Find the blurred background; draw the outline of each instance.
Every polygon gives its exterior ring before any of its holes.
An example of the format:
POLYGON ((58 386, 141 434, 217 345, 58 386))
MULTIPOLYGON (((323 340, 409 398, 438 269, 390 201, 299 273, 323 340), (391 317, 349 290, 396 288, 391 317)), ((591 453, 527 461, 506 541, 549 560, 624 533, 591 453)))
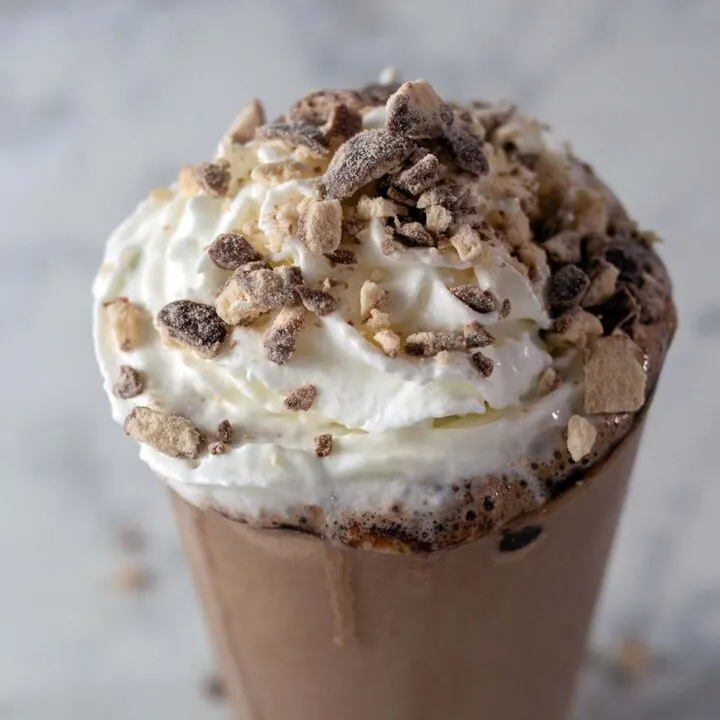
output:
POLYGON ((254 95, 262 97, 272 116, 312 87, 357 85, 373 79, 386 65, 400 68, 406 80, 425 76, 448 98, 514 99, 551 124, 615 189, 637 219, 667 240, 661 250, 673 273, 682 323, 651 417, 588 654, 577 711, 579 720, 709 720, 720 716, 720 480, 716 455, 720 425, 720 306, 718 212, 720 193, 720 3, 709 0, 444 0, 203 0, 0 0, 0 351, 2 475, 0 481, 0 718, 31 720, 166 718, 185 720, 225 716, 212 675, 214 668, 162 488, 136 458, 136 446, 112 423, 91 352, 90 285, 108 233, 152 187, 170 183, 183 163, 205 160, 234 114, 254 95))

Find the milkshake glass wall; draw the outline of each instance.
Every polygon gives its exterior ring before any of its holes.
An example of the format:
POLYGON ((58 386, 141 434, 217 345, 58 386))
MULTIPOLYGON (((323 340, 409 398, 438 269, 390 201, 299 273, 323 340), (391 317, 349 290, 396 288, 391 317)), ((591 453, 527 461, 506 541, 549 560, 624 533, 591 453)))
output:
POLYGON ((313 91, 275 122, 268 122, 256 100, 234 120, 212 161, 184 167, 173 187, 154 190, 111 238, 94 287, 96 349, 115 417, 141 446, 141 456, 168 485, 184 545, 215 642, 235 715, 245 720, 466 720, 484 718, 562 720, 566 715, 589 624, 647 411, 676 323, 668 276, 654 249, 655 234, 640 230, 606 186, 541 124, 509 105, 445 103, 424 80, 401 84, 387 80, 355 90, 313 91))

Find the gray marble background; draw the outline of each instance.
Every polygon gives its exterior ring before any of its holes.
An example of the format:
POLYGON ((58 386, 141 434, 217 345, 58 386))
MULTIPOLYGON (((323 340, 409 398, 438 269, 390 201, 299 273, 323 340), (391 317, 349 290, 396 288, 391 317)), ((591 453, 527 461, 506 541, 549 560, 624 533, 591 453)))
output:
POLYGON ((136 448, 110 420, 91 352, 89 286, 107 234, 150 187, 170 182, 182 162, 204 160, 232 115, 253 95, 262 96, 273 113, 312 86, 360 84, 389 64, 431 80, 446 96, 518 99, 549 122, 598 168, 641 222, 667 238, 662 251, 673 271, 682 323, 651 418, 598 616, 579 703, 582 720, 708 720, 720 716, 720 483, 716 459, 720 432, 720 243, 715 221, 720 203, 720 4, 711 0, 499 0, 435 3, 428 0, 295 0, 175 2, 168 0, 1 0, 0 7, 0 448, 6 467, 0 479, 0 719, 55 720, 222 717, 222 705, 207 698, 201 684, 213 665, 162 490, 136 458, 136 448), (652 658, 636 682, 620 681, 617 655, 629 636, 641 638, 652 658), (147 547, 134 555, 117 542, 118 529, 129 523, 143 527, 147 547), (152 577, 149 588, 123 591, 117 578, 127 566, 152 577))

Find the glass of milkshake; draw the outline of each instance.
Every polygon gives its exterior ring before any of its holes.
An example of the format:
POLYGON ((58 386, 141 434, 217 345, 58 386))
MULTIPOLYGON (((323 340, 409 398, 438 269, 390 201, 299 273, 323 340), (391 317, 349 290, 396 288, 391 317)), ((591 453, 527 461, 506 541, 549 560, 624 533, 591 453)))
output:
POLYGON ((445 102, 425 80, 310 92, 276 122, 267 122, 261 104, 254 100, 233 122, 210 161, 182 168, 173 187, 153 190, 111 237, 94 287, 96 350, 115 418, 139 444, 141 458, 166 482, 236 715, 241 720, 516 720, 565 718, 591 617, 647 411, 676 323, 670 283, 650 232, 641 230, 594 172, 540 123, 507 104, 445 102))

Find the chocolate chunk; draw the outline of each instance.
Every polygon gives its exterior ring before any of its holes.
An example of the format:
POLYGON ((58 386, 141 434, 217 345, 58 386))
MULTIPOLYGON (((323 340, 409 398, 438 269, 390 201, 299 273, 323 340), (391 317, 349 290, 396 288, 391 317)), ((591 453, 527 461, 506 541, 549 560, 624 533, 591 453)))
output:
POLYGON ((325 316, 334 312, 337 308, 338 302, 331 294, 324 291, 300 286, 297 290, 301 300, 306 309, 320 316, 325 316))
POLYGON ((597 437, 597 431, 594 425, 584 417, 577 415, 572 415, 569 420, 567 430, 567 448, 574 462, 579 462, 591 452, 597 437))
POLYGON ((552 309, 556 312, 566 310, 579 305, 590 283, 588 276, 579 268, 574 265, 567 265, 551 276, 548 286, 548 300, 552 309))
POLYGON ((233 434, 233 427, 228 419, 225 419, 219 423, 217 427, 217 432, 218 438, 222 441, 227 443, 231 442, 233 434))
POLYGON ((147 407, 138 406, 133 409, 127 417, 124 424, 125 431, 135 439, 154 448, 162 453, 176 458, 193 459, 198 457, 205 442, 203 434, 187 419, 179 415, 166 414, 147 407))
POLYGON ((341 105, 350 111, 356 112, 362 109, 365 103, 360 93, 349 90, 318 90, 310 93, 296 102, 287 114, 288 121, 293 124, 302 123, 317 125, 322 125, 328 122, 334 110, 341 105))
POLYGON ((342 236, 342 207, 339 200, 323 200, 319 201, 312 201, 301 210, 298 228, 298 238, 312 254, 325 254, 334 252, 339 247, 342 236))
POLYGON ((511 314, 512 308, 512 304, 510 298, 503 299, 502 305, 500 311, 500 319, 506 319, 511 314))
POLYGON ((409 335, 406 340, 405 345, 405 350, 409 355, 421 357, 432 357, 443 351, 448 351, 461 350, 467 348, 466 339, 462 331, 456 332, 420 332, 409 335))
POLYGON ((600 305, 610 299, 615 293, 619 271, 615 266, 603 259, 599 259, 593 262, 589 270, 589 274, 590 284, 583 298, 582 303, 583 307, 591 307, 600 305))
POLYGON ((219 234, 208 248, 208 253, 215 264, 224 269, 230 270, 234 270, 243 265, 250 262, 260 260, 260 256, 243 236, 234 232, 219 234))
POLYGON ((260 126, 256 132, 256 138, 262 140, 279 140, 292 147, 302 146, 315 155, 324 157, 328 152, 327 141, 321 130, 309 123, 277 123, 260 126))
POLYGON ((487 347, 492 344, 495 340, 491 333, 486 330, 483 326, 476 322, 469 322, 463 329, 463 333, 465 345, 468 349, 487 347))
POLYGON ((488 378, 491 376, 494 369, 494 361, 480 351, 477 351, 470 356, 471 361, 476 369, 477 369, 484 378, 488 378))
POLYGON ((619 335, 598 339, 593 345, 584 365, 585 385, 585 410, 588 414, 634 412, 643 406, 645 401, 646 375, 642 362, 642 351, 629 337, 619 335))
POLYGON ((401 344, 401 340, 398 334, 389 329, 383 329, 374 334, 373 338, 387 356, 391 358, 397 357, 400 351, 401 344))
POLYGON ((228 333, 228 327, 218 315, 216 311, 212 306, 188 300, 179 300, 170 303, 161 309, 157 316, 157 322, 161 333, 170 339, 179 342, 203 356, 208 358, 215 357, 221 350, 228 333))
POLYGON ((266 358, 273 363, 281 365, 288 361, 295 352, 298 335, 305 325, 305 310, 301 308, 283 308, 278 314, 264 336, 263 343, 266 358))
POLYGON ((600 320, 594 315, 578 307, 565 312, 565 313, 555 320, 552 330, 545 334, 545 340, 550 348, 562 350, 569 348, 583 348, 591 342, 603 334, 603 326, 600 320))
POLYGON ((503 536, 500 542, 499 547, 500 552, 515 552, 524 548, 536 540, 542 534, 542 528, 539 526, 527 526, 520 528, 511 530, 509 529, 503 530, 503 536))
POLYGON ((402 223, 398 222, 395 227, 397 238, 401 243, 411 246, 431 247, 436 245, 436 240, 426 229, 420 222, 410 222, 402 223))
POLYGON ((220 159, 212 163, 202 163, 195 168, 195 177, 201 188, 209 195, 216 197, 224 197, 228 193, 232 177, 230 170, 230 163, 224 159, 220 159))
POLYGON ((130 352, 136 349, 141 345, 143 324, 145 313, 142 307, 129 301, 127 297, 120 297, 104 304, 118 348, 124 352, 130 352))
POLYGON ((243 144, 248 142, 254 138, 256 129, 265 123, 265 114, 263 106, 257 99, 253 99, 250 105, 243 109, 230 126, 226 134, 232 143, 239 144, 243 144))
POLYGON ((495 312, 499 310, 499 302, 496 296, 490 290, 482 290, 476 285, 471 285, 467 284, 450 288, 450 292, 458 299, 477 312, 485 314, 495 312))
POLYGON ((417 147, 411 140, 384 130, 364 130, 353 137, 341 146, 330 162, 322 181, 328 199, 341 199, 349 197, 366 184, 400 167, 417 147))
POLYGON ((234 278, 253 304, 263 309, 274 309, 284 307, 290 307, 297 304, 296 290, 302 283, 302 275, 300 269, 295 266, 280 266, 272 270, 258 263, 252 263, 241 267, 235 271, 234 278))
POLYGON ((334 138, 340 138, 345 141, 360 132, 363 127, 362 115, 358 111, 351 108, 344 104, 336 104, 332 109, 326 123, 322 128, 322 132, 327 140, 334 138))
POLYGON ((314 385, 310 384, 306 384, 296 388, 287 395, 284 401, 284 407, 289 410, 294 411, 308 411, 313 404, 317 396, 317 391, 314 385))
POLYGON ((439 182, 441 175, 441 166, 436 156, 432 154, 427 154, 419 160, 410 168, 400 173, 394 181, 395 185, 399 188, 408 192, 413 195, 420 195, 427 190, 439 182))
POLYGON ((441 137, 445 129, 445 115, 443 111, 445 104, 429 83, 420 80, 405 83, 387 100, 387 113, 386 128, 390 131, 414 139, 432 139, 441 137))
POLYGON ((331 454, 333 446, 333 436, 330 434, 322 434, 314 437, 315 449, 315 453, 317 457, 326 457, 331 454))
POLYGON ((357 263, 357 257, 354 251, 347 248, 340 247, 330 253, 326 253, 325 256, 332 264, 347 265, 353 265, 357 263))
POLYGON ((117 397, 123 399, 128 399, 141 394, 144 389, 144 378, 140 372, 128 365, 120 365, 120 374, 117 381, 113 387, 113 394, 117 397))
POLYGON ((482 139, 472 134, 460 126, 453 126, 446 135, 452 153, 460 169, 471 174, 479 176, 488 174, 490 167, 484 151, 482 139))

